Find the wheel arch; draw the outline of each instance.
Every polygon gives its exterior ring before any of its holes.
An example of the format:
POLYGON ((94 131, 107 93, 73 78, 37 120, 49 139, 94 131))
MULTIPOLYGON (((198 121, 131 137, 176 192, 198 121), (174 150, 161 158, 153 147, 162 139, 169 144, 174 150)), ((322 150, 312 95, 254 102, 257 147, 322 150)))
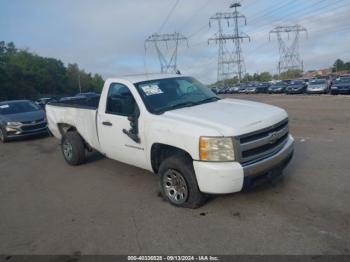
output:
POLYGON ((161 163, 165 159, 175 154, 182 154, 192 160, 194 160, 193 159, 190 154, 186 151, 180 148, 166 144, 160 143, 154 143, 151 148, 151 152, 150 156, 151 160, 151 164, 153 172, 157 174, 161 163))
POLYGON ((57 126, 60 133, 63 138, 63 135, 67 133, 68 132, 76 131, 77 133, 77 130, 75 126, 69 124, 63 123, 58 123, 57 126))

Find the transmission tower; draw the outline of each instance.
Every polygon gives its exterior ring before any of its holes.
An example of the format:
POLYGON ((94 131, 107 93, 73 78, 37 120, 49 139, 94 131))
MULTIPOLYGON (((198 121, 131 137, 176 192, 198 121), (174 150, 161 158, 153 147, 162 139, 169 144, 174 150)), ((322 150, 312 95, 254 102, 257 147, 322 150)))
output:
POLYGON ((300 34, 304 31, 307 37, 307 29, 299 25, 293 25, 291 26, 278 26, 269 32, 269 39, 271 39, 271 34, 276 34, 279 46, 279 56, 280 56, 278 64, 278 70, 279 74, 284 71, 292 69, 299 69, 303 71, 303 62, 300 56, 299 49, 299 44, 300 34), (288 46, 287 44, 286 37, 282 37, 287 35, 287 41, 292 39, 292 43, 288 46))
POLYGON ((177 72, 177 64, 178 48, 181 42, 185 41, 188 46, 188 41, 186 37, 185 37, 179 33, 175 33, 171 34, 154 34, 148 37, 145 41, 145 50, 147 50, 147 46, 152 43, 157 53, 162 73, 173 73, 177 72), (170 56, 168 55, 170 51, 170 56))
POLYGON ((213 21, 218 23, 218 31, 213 37, 209 38, 208 42, 214 41, 219 44, 218 58, 218 62, 217 81, 222 83, 226 80, 237 76, 240 83, 245 74, 245 68, 243 55, 241 46, 244 39, 248 39, 250 42, 250 37, 246 34, 239 31, 239 20, 243 19, 246 26, 246 17, 242 14, 236 10, 242 5, 237 2, 231 5, 230 8, 234 8, 234 12, 221 12, 217 13, 209 19, 209 27, 213 21), (231 21, 233 21, 234 28, 233 33, 224 33, 224 24, 227 24, 227 28, 231 27, 231 21), (232 41, 235 48, 230 49, 227 45, 227 41, 232 41))

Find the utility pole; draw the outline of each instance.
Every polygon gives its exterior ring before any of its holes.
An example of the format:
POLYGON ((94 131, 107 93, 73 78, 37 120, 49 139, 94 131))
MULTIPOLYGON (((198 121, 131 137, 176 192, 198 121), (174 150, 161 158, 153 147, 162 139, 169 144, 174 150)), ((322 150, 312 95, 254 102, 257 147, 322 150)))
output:
POLYGON ((178 48, 181 42, 185 41, 188 46, 188 39, 179 33, 175 33, 171 34, 154 34, 148 37, 145 41, 145 50, 147 50, 147 45, 152 44, 157 53, 161 69, 161 73, 176 73, 178 70, 177 66, 178 48), (165 55, 170 51, 170 56, 165 55))
POLYGON ((283 72, 288 70, 299 69, 303 71, 304 67, 303 62, 300 56, 299 50, 299 46, 300 34, 304 32, 308 35, 307 29, 297 24, 298 25, 286 26, 278 26, 269 32, 269 40, 271 40, 271 34, 276 34, 279 46, 279 57, 278 68, 279 76, 283 72), (287 40, 293 39, 292 43, 288 46, 286 41, 283 35, 287 35, 287 40))
POLYGON ((81 86, 80 75, 80 71, 78 71, 78 84, 80 95, 82 93, 81 86))
POLYGON ((244 39, 248 39, 250 42, 250 37, 246 34, 239 31, 239 22, 242 18, 246 26, 246 17, 237 10, 242 5, 236 1, 235 3, 231 4, 230 8, 234 8, 234 12, 220 12, 210 17, 209 22, 209 27, 213 21, 216 21, 218 25, 218 31, 213 37, 209 38, 208 42, 214 41, 219 44, 218 57, 218 62, 217 81, 222 83, 231 78, 237 77, 240 83, 245 75, 245 68, 243 55, 242 50, 242 43, 244 39), (224 33, 223 23, 227 24, 227 27, 231 27, 230 21, 233 21, 234 27, 233 33, 224 33), (232 41, 234 45, 233 51, 228 49, 227 45, 227 41, 232 41))

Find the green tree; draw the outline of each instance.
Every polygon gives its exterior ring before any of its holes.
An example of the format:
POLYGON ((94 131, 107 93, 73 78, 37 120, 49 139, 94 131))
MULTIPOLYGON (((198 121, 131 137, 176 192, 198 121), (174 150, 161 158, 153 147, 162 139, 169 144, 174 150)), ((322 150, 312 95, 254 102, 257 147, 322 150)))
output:
POLYGON ((350 62, 346 62, 345 64, 344 62, 344 70, 350 70, 350 62))
POLYGON ((343 60, 339 59, 338 59, 334 62, 332 71, 335 72, 339 71, 344 70, 344 65, 345 67, 343 60))
POLYGON ((100 92, 104 82, 101 76, 97 74, 92 75, 80 69, 77 64, 69 64, 66 68, 62 61, 52 58, 45 58, 32 53, 27 50, 18 50, 12 42, 8 43, 0 40, 0 100, 15 99, 35 99, 44 95, 60 96, 69 95, 74 95, 79 92, 78 81, 80 75, 81 84, 83 92, 92 91, 100 92))
POLYGON ((280 76, 281 79, 291 79, 298 78, 302 76, 303 71, 299 69, 290 69, 286 71, 281 73, 280 76))
POLYGON ((271 81, 272 79, 272 75, 268 72, 262 72, 259 76, 259 81, 266 82, 271 81))

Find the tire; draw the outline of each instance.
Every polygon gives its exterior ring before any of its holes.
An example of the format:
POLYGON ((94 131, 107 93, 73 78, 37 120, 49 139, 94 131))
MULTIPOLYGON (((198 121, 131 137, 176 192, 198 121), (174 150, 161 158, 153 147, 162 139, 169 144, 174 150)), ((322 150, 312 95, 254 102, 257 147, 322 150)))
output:
POLYGON ((6 143, 8 141, 6 132, 3 128, 3 127, 0 126, 0 140, 2 143, 6 143))
POLYGON ((158 173, 160 177, 160 183, 161 193, 164 199, 171 203, 173 205, 178 207, 191 208, 193 209, 202 206, 206 202, 206 198, 204 194, 199 190, 193 166, 192 159, 184 154, 176 154, 165 159, 161 164, 158 173))
POLYGON ((80 135, 76 132, 68 132, 63 136, 62 140, 61 147, 64 158, 68 164, 75 166, 84 163, 85 159, 85 151, 84 142, 80 135))

